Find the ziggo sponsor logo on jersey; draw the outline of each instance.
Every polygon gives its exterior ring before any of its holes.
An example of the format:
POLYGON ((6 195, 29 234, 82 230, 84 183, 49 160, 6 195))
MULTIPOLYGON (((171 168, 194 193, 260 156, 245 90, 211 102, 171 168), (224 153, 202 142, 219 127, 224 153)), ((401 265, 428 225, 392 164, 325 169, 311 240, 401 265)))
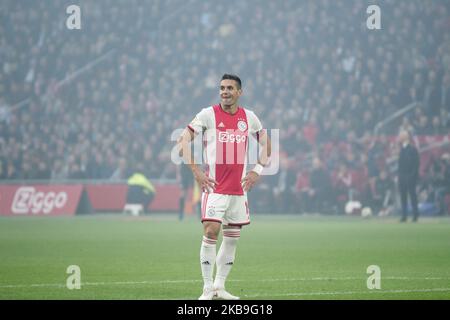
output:
POLYGON ((237 143, 242 143, 246 142, 247 138, 247 136, 236 133, 236 131, 218 131, 218 138, 219 142, 228 143, 228 142, 232 143, 236 142, 237 143))
POLYGON ((46 193, 39 191, 37 193, 35 187, 20 187, 16 192, 12 204, 11 209, 13 213, 18 214, 26 214, 30 212, 36 214, 42 212, 46 214, 50 213, 54 208, 61 208, 65 206, 68 200, 68 196, 66 192, 62 192, 56 193, 51 191, 46 193))

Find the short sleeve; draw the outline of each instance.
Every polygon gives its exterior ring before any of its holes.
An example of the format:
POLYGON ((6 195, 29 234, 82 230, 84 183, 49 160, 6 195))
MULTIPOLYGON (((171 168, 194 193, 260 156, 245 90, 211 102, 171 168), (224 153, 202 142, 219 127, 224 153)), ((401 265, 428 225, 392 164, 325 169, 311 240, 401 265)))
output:
POLYGON ((260 132, 263 128, 261 122, 257 116, 251 111, 247 111, 247 119, 249 126, 249 133, 252 134, 256 134, 260 132))
POLYGON ((196 133, 201 133, 208 129, 209 125, 209 115, 208 108, 204 108, 199 112, 189 124, 188 127, 190 130, 196 133))

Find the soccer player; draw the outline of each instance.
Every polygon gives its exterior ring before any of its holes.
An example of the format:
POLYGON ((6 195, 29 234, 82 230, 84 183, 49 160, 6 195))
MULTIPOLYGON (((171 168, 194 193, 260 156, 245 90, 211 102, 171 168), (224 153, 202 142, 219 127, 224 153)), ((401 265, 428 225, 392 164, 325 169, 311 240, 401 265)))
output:
POLYGON ((271 152, 271 143, 258 118, 253 112, 238 105, 238 100, 242 93, 242 86, 240 78, 236 75, 224 74, 220 83, 220 104, 202 109, 191 122, 178 140, 178 145, 183 158, 189 165, 194 177, 203 191, 202 196, 202 219, 204 233, 201 245, 200 256, 201 270, 204 282, 203 293, 198 300, 210 300, 214 298, 233 300, 240 299, 225 290, 225 281, 234 263, 237 243, 240 236, 241 227, 250 223, 249 211, 247 200, 247 193, 257 182, 264 166, 267 165, 271 152), (195 162, 191 152, 190 143, 198 133, 203 135, 204 149, 204 158, 208 168, 205 173, 195 162), (246 169, 249 135, 253 135, 258 141, 261 149, 257 164, 248 173, 246 169), (223 231, 223 240, 217 253, 216 245, 221 226, 223 231), (215 264, 217 268, 215 280, 213 276, 215 264))
POLYGON ((398 160, 398 183, 401 201, 402 215, 400 222, 406 222, 408 213, 408 196, 409 196, 411 203, 413 215, 413 222, 417 222, 419 215, 416 188, 419 176, 420 161, 420 157, 416 147, 412 143, 412 137, 408 131, 402 130, 399 134, 398 138, 401 148, 398 160))

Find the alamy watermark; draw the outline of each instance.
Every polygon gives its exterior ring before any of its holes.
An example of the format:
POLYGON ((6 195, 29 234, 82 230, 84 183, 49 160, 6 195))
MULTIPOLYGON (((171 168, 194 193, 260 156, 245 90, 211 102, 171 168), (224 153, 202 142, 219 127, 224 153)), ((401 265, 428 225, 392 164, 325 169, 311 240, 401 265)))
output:
POLYGON ((366 25, 369 30, 380 30, 381 28, 381 10, 379 6, 377 5, 369 5, 366 10, 366 13, 370 15, 369 16, 366 21, 366 25))
MULTIPOLYGON (((268 156, 263 154, 265 150, 260 144, 254 136, 245 134, 240 130, 226 130, 222 131, 214 129, 209 129, 198 135, 190 142, 191 151, 194 156, 194 162, 198 164, 243 164, 256 165, 260 156, 268 156)), ((270 137, 271 143, 271 151, 270 160, 260 175, 274 175, 278 173, 280 162, 279 155, 280 151, 279 134, 279 129, 273 129, 263 131, 270 137)), ((171 151, 171 160, 174 164, 179 165, 185 161, 180 154, 180 145, 176 144, 171 151)), ((177 141, 185 129, 175 129, 171 135, 171 141, 177 141)))
POLYGON ((81 28, 81 10, 79 6, 77 5, 69 5, 66 9, 66 13, 70 15, 69 16, 66 20, 66 27, 70 30, 75 30, 73 29, 80 30, 81 28))
POLYGON ((70 290, 77 289, 81 289, 81 270, 79 266, 77 265, 71 265, 66 269, 66 273, 71 275, 67 278, 66 283, 66 287, 70 290))
POLYGON ((371 265, 367 267, 367 274, 371 274, 370 275, 367 280, 367 288, 370 290, 377 289, 381 289, 381 270, 379 266, 377 265, 371 265))

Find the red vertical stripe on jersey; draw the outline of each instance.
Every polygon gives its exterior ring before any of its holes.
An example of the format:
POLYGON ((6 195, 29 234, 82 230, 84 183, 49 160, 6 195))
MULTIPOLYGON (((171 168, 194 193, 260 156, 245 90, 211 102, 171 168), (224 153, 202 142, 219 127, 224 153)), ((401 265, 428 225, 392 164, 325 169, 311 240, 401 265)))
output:
POLYGON ((206 209, 208 196, 209 195, 208 193, 204 193, 203 195, 202 210, 202 218, 205 218, 206 213, 206 209))
POLYGON ((244 161, 247 150, 248 132, 248 123, 246 114, 243 108, 239 107, 235 114, 229 114, 222 110, 221 105, 215 105, 213 109, 215 113, 216 129, 216 152, 215 179, 218 183, 215 193, 235 195, 244 195, 241 183, 242 176, 245 165, 244 161), (234 152, 231 163, 227 163, 227 146, 229 152, 234 152))
MULTIPOLYGON (((206 169, 206 176, 209 177, 209 170, 208 157, 207 141, 205 140, 203 140, 203 144, 205 149, 204 151, 205 155, 206 169)), ((206 139, 205 137, 204 139, 206 139)))

